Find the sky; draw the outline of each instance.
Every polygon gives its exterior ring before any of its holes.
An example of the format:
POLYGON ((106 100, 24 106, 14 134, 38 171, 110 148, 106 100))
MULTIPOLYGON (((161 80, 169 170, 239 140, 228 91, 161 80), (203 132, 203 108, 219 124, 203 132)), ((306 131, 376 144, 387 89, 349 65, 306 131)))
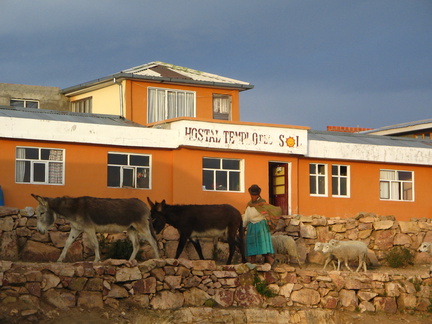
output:
POLYGON ((154 61, 159 61, 216 74, 251 83, 255 88, 240 93, 241 121, 304 126, 323 131, 328 125, 373 128, 432 118, 432 0, 259 0, 157 0, 72 0, 0 0, 0 83, 10 83, 59 87, 61 89, 87 82, 154 61))

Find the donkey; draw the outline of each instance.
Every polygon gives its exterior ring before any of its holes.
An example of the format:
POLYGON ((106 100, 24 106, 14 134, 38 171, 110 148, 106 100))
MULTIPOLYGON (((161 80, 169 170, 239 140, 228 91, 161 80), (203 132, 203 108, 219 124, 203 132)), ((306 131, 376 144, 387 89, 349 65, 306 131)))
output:
POLYGON ((67 240, 60 256, 57 261, 58 263, 63 261, 70 246, 81 233, 86 233, 95 251, 95 257, 94 262, 100 261, 100 252, 96 232, 103 233, 118 233, 126 231, 133 245, 133 250, 129 260, 130 261, 134 260, 139 249, 139 233, 149 242, 154 251, 156 258, 160 258, 157 246, 156 237, 150 218, 150 211, 147 205, 137 198, 125 199, 111 199, 107 198, 83 197, 72 198, 67 196, 54 198, 49 198, 31 194, 39 203, 36 209, 37 221, 37 228, 43 234, 55 221, 57 217, 66 219, 70 222, 71 228, 70 234, 67 240))
POLYGON ((205 259, 204 258, 199 240, 200 237, 227 237, 229 245, 229 256, 226 264, 231 264, 237 244, 241 254, 243 264, 246 262, 244 251, 244 231, 241 214, 237 209, 232 206, 227 204, 217 205, 168 205, 165 201, 153 203, 148 197, 147 199, 151 208, 151 216, 156 233, 160 232, 166 224, 172 225, 179 231, 180 237, 175 257, 177 259, 181 254, 188 239, 192 242, 201 260, 205 259))

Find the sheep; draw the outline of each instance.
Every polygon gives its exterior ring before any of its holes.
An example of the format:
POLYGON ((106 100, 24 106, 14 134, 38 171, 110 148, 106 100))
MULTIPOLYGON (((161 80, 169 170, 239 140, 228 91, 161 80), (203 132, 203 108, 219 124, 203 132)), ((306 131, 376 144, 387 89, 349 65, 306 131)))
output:
POLYGON ((325 262, 323 267, 323 271, 325 271, 326 268, 329 263, 332 262, 333 268, 335 270, 336 270, 336 266, 335 264, 333 255, 330 253, 323 253, 323 248, 327 243, 320 242, 316 242, 314 247, 314 251, 320 252, 324 254, 325 260, 325 262))
POLYGON ((296 259, 298 263, 300 268, 301 268, 301 266, 296 244, 294 240, 291 236, 285 235, 272 235, 272 242, 275 252, 275 254, 281 254, 287 256, 291 259, 292 257, 296 259))
POLYGON ((359 260, 359 264, 356 272, 358 272, 363 265, 364 271, 365 273, 367 270, 366 259, 368 250, 367 246, 364 242, 358 241, 337 241, 335 240, 330 243, 326 244, 323 248, 323 253, 329 253, 338 259, 338 265, 337 269, 339 272, 340 268, 341 261, 343 261, 346 267, 351 271, 353 270, 348 266, 348 261, 357 259, 359 260))
MULTIPOLYGON (((428 252, 432 257, 432 243, 430 242, 423 242, 421 246, 419 247, 419 251, 422 252, 428 252)), ((429 274, 432 274, 432 264, 430 267, 429 274)))

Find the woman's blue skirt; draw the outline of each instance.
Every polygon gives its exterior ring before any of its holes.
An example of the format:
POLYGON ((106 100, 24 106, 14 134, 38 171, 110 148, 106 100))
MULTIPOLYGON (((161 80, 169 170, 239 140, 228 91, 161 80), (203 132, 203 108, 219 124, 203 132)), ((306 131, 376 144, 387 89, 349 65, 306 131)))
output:
POLYGON ((255 224, 249 223, 247 228, 246 243, 246 255, 248 256, 269 254, 273 254, 274 250, 271 239, 271 235, 268 229, 267 222, 265 219, 255 224))

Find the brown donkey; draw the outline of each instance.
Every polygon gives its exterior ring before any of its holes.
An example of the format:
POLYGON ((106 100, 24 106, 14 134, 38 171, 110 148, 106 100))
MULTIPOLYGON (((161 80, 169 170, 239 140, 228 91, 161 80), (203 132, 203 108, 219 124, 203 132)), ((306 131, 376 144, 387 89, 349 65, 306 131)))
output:
POLYGON ((106 198, 84 197, 71 198, 66 196, 62 197, 52 198, 43 197, 33 194, 31 195, 40 203, 36 209, 38 231, 44 233, 54 223, 57 217, 65 219, 70 222, 71 228, 70 234, 66 242, 58 261, 59 263, 63 261, 70 246, 81 233, 86 233, 95 251, 95 257, 94 262, 98 262, 100 258, 99 244, 97 239, 96 232, 101 233, 118 233, 126 231, 133 245, 133 251, 129 260, 134 260, 139 249, 139 233, 152 246, 156 258, 159 258, 156 238, 150 217, 150 212, 148 206, 140 200, 135 198, 127 199, 112 199, 106 198))

